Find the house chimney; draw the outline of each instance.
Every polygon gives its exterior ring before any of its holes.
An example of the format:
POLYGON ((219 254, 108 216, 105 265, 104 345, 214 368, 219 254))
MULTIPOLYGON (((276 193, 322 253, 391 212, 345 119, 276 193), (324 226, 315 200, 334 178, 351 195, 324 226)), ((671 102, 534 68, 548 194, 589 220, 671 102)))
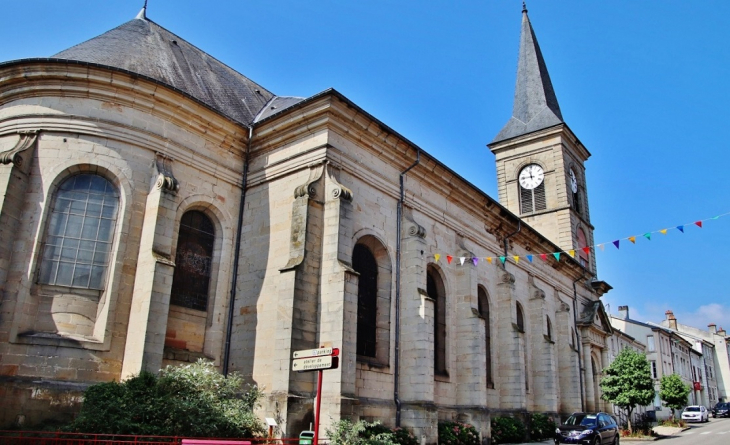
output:
POLYGON ((623 305, 625 306, 618 306, 618 311, 622 319, 627 320, 629 319, 629 306, 623 305))
POLYGON ((721 326, 717 332, 717 334, 723 337, 726 337, 727 335, 726 331, 725 331, 721 326))
POLYGON ((668 322, 668 326, 670 329, 677 330, 677 322, 676 318, 671 310, 667 310, 665 313, 667 322, 668 322))
POLYGON ((711 334, 716 334, 717 332, 716 328, 716 324, 712 323, 710 324, 708 324, 708 329, 711 334))

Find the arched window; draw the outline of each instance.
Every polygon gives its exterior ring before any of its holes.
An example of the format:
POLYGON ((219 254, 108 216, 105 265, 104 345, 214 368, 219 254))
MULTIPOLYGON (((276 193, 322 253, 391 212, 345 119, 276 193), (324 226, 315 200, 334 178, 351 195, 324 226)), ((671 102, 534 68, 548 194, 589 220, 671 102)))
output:
POLYGON ((524 332, 524 316, 523 312, 522 307, 519 302, 516 302, 516 323, 517 327, 520 332, 524 332))
POLYGON ((446 312, 445 289, 444 285, 439 273, 433 267, 429 266, 427 270, 427 294, 435 302, 434 309, 434 375, 448 376, 446 364, 446 312))
POLYGON ((176 305, 205 312, 207 309, 212 260, 215 237, 214 227, 210 218, 200 211, 193 210, 186 213, 181 217, 177 248, 170 303, 176 305))
POLYGON ((546 335, 548 339, 548 340, 552 340, 552 326, 550 318, 546 314, 546 335))
POLYGON ((357 355, 376 358, 377 348, 377 314, 378 280, 378 265, 371 251, 364 244, 356 244, 353 253, 353 269, 359 273, 358 288, 357 336, 357 355))
POLYGON ((485 323, 485 346, 486 368, 486 381, 488 387, 493 387, 492 367, 491 358, 491 331, 490 320, 489 301, 487 292, 483 287, 479 286, 478 289, 478 310, 485 323))
POLYGON ((68 178, 61 183, 55 194, 44 245, 38 282, 44 284, 99 290, 104 290, 106 276, 118 211, 119 195, 114 186, 103 177, 95 174, 79 174, 68 178))
POLYGON ((585 247, 589 247, 586 235, 582 228, 577 228, 578 247, 578 252, 580 264, 584 267, 588 267, 589 262, 588 255, 583 249, 585 247))

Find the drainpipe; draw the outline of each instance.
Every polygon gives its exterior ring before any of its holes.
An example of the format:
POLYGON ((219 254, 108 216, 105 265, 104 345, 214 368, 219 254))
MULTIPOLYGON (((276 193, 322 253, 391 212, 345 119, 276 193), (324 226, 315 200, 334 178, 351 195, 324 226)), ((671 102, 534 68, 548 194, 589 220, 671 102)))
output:
MULTIPOLYGON (((509 238, 518 234, 521 230, 521 219, 518 219, 518 227, 516 231, 508 235, 503 239, 504 247, 504 255, 506 258, 508 251, 508 242, 509 238)), ((506 260, 504 264, 503 262, 503 266, 506 262, 506 260)))
POLYGON ((582 276, 572 282, 573 290, 573 314, 576 337, 576 349, 578 357, 579 367, 579 375, 581 403, 581 411, 585 412, 584 389, 581 350, 581 344, 579 331, 577 328, 577 290, 576 283, 584 279, 587 270, 583 268, 582 276))
POLYGON ((394 381, 394 400, 396 407, 396 413, 395 426, 400 428, 401 412, 401 402, 399 398, 399 370, 400 362, 399 358, 400 344, 400 290, 401 268, 401 248, 402 238, 401 234, 402 226, 402 218, 404 198, 404 177, 409 171, 420 163, 420 147, 417 151, 417 158, 414 163, 401 173, 399 178, 400 184, 400 192, 397 210, 397 229, 396 252, 396 283, 395 306, 395 316, 396 320, 395 329, 395 358, 394 362, 395 366, 394 381))
POLYGON ((249 158, 253 135, 253 126, 248 126, 249 132, 245 155, 242 182, 242 187, 239 210, 235 249, 234 254, 233 271, 232 275, 227 326, 226 339, 224 347, 223 368, 223 375, 227 377, 229 369, 230 357, 230 350, 234 312, 234 305, 236 297, 237 280, 240 256, 240 248, 241 242, 243 217, 247 187, 247 180, 249 165, 249 158))

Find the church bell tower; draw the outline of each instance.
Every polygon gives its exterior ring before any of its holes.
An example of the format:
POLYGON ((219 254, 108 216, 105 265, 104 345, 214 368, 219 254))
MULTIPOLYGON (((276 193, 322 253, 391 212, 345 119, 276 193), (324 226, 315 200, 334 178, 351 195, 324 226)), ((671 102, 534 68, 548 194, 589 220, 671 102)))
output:
POLYGON ((563 120, 559 105, 541 52, 525 7, 523 6, 520 44, 517 75, 512 117, 488 146, 496 158, 499 198, 500 203, 556 244, 564 251, 575 250, 575 258, 595 274, 594 252, 586 253, 582 248, 593 246, 593 227, 590 222, 590 217, 584 164, 590 154, 563 120))

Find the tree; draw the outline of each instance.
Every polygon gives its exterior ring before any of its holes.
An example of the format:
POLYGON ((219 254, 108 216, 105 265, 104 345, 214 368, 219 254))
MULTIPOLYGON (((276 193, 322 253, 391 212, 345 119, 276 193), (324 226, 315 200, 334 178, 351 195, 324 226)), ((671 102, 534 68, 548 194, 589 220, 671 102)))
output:
POLYGON ((263 435, 264 431, 263 425, 252 412, 263 393, 255 386, 244 392, 242 378, 233 372, 226 379, 211 363, 201 360, 194 364, 174 367, 170 366, 160 371, 160 375, 144 372, 123 382, 112 382, 97 384, 88 388, 84 395, 84 403, 78 416, 65 430, 104 434, 165 435, 196 437, 248 437, 263 435))
POLYGON ((683 383, 679 375, 675 374, 662 376, 660 383, 661 387, 660 393, 660 397, 664 402, 672 411, 672 419, 674 419, 675 411, 683 408, 687 404, 688 396, 691 390, 689 386, 683 383))
POLYGON ((642 406, 650 404, 654 398, 655 394, 649 363, 644 354, 637 352, 630 348, 624 348, 616 357, 609 367, 604 370, 605 376, 600 382, 603 399, 626 411, 627 415, 629 433, 632 433, 631 417, 634 409, 637 405, 642 406))

